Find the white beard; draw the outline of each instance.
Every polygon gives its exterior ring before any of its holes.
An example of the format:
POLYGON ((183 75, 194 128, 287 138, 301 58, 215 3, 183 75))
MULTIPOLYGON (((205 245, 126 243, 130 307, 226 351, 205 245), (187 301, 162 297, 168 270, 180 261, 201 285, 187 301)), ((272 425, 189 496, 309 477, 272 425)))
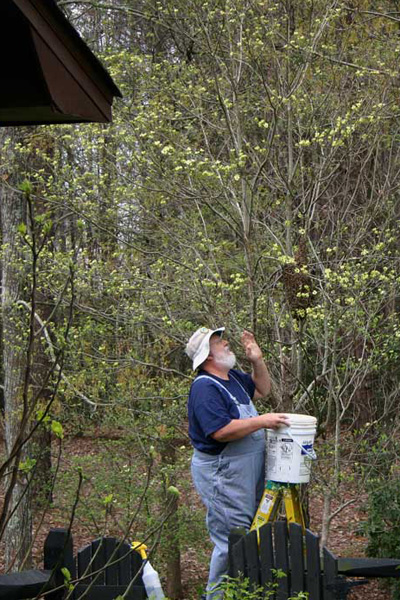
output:
POLYGON ((228 353, 224 351, 214 355, 214 361, 218 367, 223 367, 221 368, 226 369, 230 370, 235 366, 236 362, 236 357, 234 353, 229 351, 229 353, 228 353))

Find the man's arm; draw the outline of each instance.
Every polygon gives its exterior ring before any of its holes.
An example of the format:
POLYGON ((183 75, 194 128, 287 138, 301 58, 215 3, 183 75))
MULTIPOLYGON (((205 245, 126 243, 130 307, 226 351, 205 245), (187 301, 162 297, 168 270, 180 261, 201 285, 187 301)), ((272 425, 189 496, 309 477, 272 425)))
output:
POLYGON ((289 421, 286 415, 278 413, 270 413, 254 417, 242 419, 232 419, 230 423, 215 432, 210 436, 218 442, 227 442, 241 439, 246 436, 260 429, 266 428, 275 429, 281 426, 289 425, 289 421))
POLYGON ((271 388, 271 382, 268 370, 263 358, 261 350, 256 341, 253 334, 247 331, 244 331, 241 338, 242 343, 247 357, 252 365, 252 378, 256 388, 253 398, 257 399, 258 398, 267 396, 270 392, 271 388))
POLYGON ((254 361, 252 365, 253 369, 251 375, 256 388, 253 398, 257 399, 269 395, 271 388, 271 382, 269 373, 266 365, 263 359, 261 359, 260 362, 254 363, 254 361))

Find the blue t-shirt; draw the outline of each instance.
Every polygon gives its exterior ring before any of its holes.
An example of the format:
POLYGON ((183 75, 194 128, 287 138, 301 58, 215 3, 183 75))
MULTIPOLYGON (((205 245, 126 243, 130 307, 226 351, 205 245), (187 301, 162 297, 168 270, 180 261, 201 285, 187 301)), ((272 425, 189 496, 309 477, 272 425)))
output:
POLYGON ((238 419, 240 415, 236 404, 230 395, 234 396, 239 404, 249 404, 255 392, 255 385, 250 375, 233 369, 228 372, 229 380, 225 380, 201 370, 191 385, 188 402, 189 436, 192 444, 195 448, 203 452, 214 455, 219 455, 228 442, 219 442, 210 437, 213 433, 230 423, 231 419, 238 419), (211 379, 197 379, 204 374, 211 379), (222 389, 220 383, 226 389, 222 389))

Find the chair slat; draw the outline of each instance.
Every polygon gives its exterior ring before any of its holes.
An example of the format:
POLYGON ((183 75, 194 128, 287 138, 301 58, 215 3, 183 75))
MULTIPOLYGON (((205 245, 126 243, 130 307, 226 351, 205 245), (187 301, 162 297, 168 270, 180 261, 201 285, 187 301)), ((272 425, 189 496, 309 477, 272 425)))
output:
POLYGON ((265 588, 272 583, 273 579, 272 571, 275 567, 273 550, 272 527, 271 523, 267 523, 259 529, 260 549, 260 582, 265 588))
POLYGON ((258 547, 257 532, 254 530, 244 537, 245 550, 246 564, 247 575, 253 586, 258 587, 260 584, 260 575, 259 558, 258 547))
POLYGON ((133 551, 130 556, 131 564, 131 578, 135 577, 135 585, 137 586, 144 585, 143 583, 142 574, 137 575, 142 566, 143 561, 140 555, 137 551, 133 551))
POLYGON ((289 552, 290 574, 290 584, 291 596, 306 590, 304 574, 304 558, 303 535, 303 531, 301 525, 294 523, 289 523, 289 552))
POLYGON ((247 530, 242 527, 238 528, 234 528, 230 531, 228 541, 228 546, 229 564, 228 573, 229 577, 236 577, 233 573, 233 562, 234 562, 232 553, 234 545, 243 537, 247 534, 247 530))
POLYGON ((77 570, 78 578, 85 577, 85 582, 92 581, 92 577, 90 575, 92 571, 91 558, 92 560, 92 550, 91 543, 78 551, 77 556, 77 570))
POLYGON ((242 538, 233 546, 232 551, 233 564, 232 575, 235 579, 240 576, 247 576, 246 570, 245 559, 245 555, 244 538, 242 538))
POLYGON ((118 572, 117 553, 116 549, 118 545, 118 541, 114 538, 104 538, 104 551, 105 559, 107 566, 105 570, 105 583, 107 586, 112 585, 116 585, 119 583, 118 578, 118 572))
POLYGON ((134 552, 131 547, 126 541, 118 548, 118 557, 120 560, 118 561, 119 577, 119 581, 120 585, 126 585, 130 582, 132 577, 131 568, 131 553, 134 552))
POLYGON ((288 529, 286 520, 284 520, 275 522, 274 529, 275 561, 276 569, 282 570, 286 577, 279 578, 277 581, 277 600, 287 600, 289 595, 290 583, 289 563, 288 556, 288 529))
POLYGON ((307 568, 307 590, 309 594, 309 600, 322 600, 321 583, 321 572, 319 550, 319 537, 308 530, 306 530, 306 546, 307 568))
POLYGON ((105 563, 106 565, 105 547, 103 538, 99 538, 92 542, 92 572, 96 573, 93 577, 95 584, 99 586, 105 584, 105 563))
POLYGON ((71 578, 75 579, 76 575, 75 568, 75 562, 73 548, 73 540, 72 536, 68 530, 63 528, 52 528, 46 538, 44 546, 44 570, 52 570, 60 566, 60 560, 63 567, 67 568, 71 574, 71 578))

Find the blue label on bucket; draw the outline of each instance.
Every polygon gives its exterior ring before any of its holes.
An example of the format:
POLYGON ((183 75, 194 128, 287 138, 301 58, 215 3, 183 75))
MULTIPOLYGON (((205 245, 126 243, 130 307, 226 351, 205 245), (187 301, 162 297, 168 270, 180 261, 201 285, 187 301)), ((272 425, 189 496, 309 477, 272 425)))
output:
POLYGON ((313 448, 313 444, 311 443, 306 443, 302 445, 301 455, 306 455, 310 453, 312 453, 313 448))

